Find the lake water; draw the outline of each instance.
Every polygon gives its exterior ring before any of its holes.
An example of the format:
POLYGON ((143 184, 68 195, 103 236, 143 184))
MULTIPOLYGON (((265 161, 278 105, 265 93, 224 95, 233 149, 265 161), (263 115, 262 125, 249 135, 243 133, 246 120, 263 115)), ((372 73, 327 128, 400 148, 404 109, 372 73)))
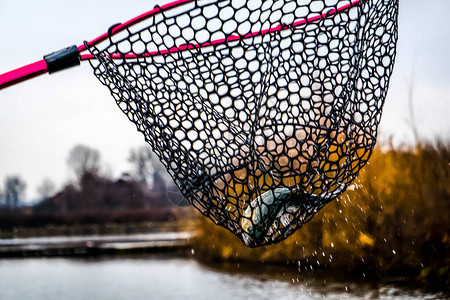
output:
POLYGON ((400 288, 392 286, 372 286, 365 283, 332 283, 326 279, 317 280, 290 269, 271 268, 267 269, 261 265, 261 270, 245 271, 242 266, 235 264, 226 268, 212 268, 199 263, 191 258, 178 258, 163 256, 149 255, 145 256, 109 256, 90 258, 38 258, 0 259, 0 300, 27 299, 32 300, 75 299, 134 299, 217 299, 338 299, 388 299, 392 298, 411 299, 429 299, 444 298, 436 294, 426 294, 421 291, 400 288))

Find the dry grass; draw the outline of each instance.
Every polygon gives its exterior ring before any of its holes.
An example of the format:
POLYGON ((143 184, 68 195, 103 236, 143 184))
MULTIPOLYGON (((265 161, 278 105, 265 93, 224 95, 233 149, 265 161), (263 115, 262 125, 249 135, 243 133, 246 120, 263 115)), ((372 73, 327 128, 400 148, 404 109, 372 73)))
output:
POLYGON ((204 259, 211 261, 235 260, 252 262, 297 263, 300 269, 323 268, 335 268, 352 272, 365 272, 377 276, 394 275, 409 275, 425 282, 432 286, 449 288, 450 242, 450 219, 448 215, 450 206, 450 143, 437 142, 433 144, 421 144, 413 148, 396 148, 390 147, 386 150, 375 149, 369 164, 363 169, 354 185, 343 195, 325 207, 308 223, 286 240, 276 245, 253 249, 248 248, 236 237, 224 229, 214 225, 208 220, 199 217, 199 235, 195 242, 196 253, 204 259))

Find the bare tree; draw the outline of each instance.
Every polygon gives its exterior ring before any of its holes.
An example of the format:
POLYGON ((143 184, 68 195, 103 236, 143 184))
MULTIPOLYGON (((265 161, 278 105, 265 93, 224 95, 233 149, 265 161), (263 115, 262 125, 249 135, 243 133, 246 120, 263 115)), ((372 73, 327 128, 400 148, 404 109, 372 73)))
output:
POLYGON ((85 173, 89 173, 96 174, 100 171, 100 154, 98 150, 89 147, 84 145, 75 145, 70 151, 67 160, 68 165, 73 171, 77 177, 77 178, 81 178, 85 173))
POLYGON ((415 80, 414 69, 414 65, 413 65, 410 78, 406 79, 407 83, 408 91, 408 97, 409 119, 409 124, 411 128, 415 142, 415 146, 419 145, 420 141, 420 138, 416 120, 414 106, 414 96, 415 80))
POLYGON ((42 199, 46 199, 50 198, 55 191, 55 184, 50 179, 46 178, 42 181, 42 183, 37 187, 37 191, 40 196, 42 199))
POLYGON ((3 191, 0 189, 0 207, 1 209, 4 205, 5 207, 5 202, 4 202, 5 200, 3 191))
POLYGON ((26 183, 18 176, 7 176, 4 182, 4 195, 3 195, 5 203, 7 208, 16 208, 23 199, 26 187, 26 183))
POLYGON ((150 148, 146 146, 135 149, 130 150, 130 156, 128 160, 133 166, 133 175, 140 181, 145 184, 150 184, 149 179, 153 177, 158 176, 164 171, 164 168, 158 160, 153 154, 150 148))

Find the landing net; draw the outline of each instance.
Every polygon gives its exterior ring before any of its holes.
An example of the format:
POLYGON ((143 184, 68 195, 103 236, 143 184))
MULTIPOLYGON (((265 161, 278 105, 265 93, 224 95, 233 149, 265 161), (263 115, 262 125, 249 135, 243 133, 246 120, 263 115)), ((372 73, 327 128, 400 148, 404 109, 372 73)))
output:
POLYGON ((286 238, 305 223, 326 204, 333 200, 348 187, 368 160, 376 141, 377 131, 394 61, 397 32, 398 0, 322 1, 299 0, 295 1, 238 1, 188 1, 175 9, 166 10, 110 38, 98 46, 87 48, 96 59, 91 61, 95 74, 110 90, 119 107, 143 134, 186 198, 203 214, 235 234, 248 246, 253 247, 275 243, 286 238))

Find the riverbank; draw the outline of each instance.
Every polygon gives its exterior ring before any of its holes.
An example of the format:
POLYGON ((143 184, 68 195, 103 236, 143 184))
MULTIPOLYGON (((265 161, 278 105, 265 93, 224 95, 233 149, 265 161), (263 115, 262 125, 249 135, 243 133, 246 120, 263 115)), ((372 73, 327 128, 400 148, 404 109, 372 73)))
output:
MULTIPOLYGON (((314 282, 338 282, 342 285, 349 285, 348 289, 355 289, 360 285, 371 286, 392 286, 399 287, 409 290, 419 290, 449 293, 448 287, 440 286, 431 286, 426 281, 418 280, 419 270, 408 269, 396 270, 387 270, 373 269, 362 260, 358 265, 352 264, 353 256, 344 253, 334 254, 324 253, 315 253, 298 260, 286 260, 274 259, 269 256, 257 261, 262 250, 244 248, 241 253, 237 252, 231 255, 229 245, 219 249, 216 244, 209 244, 210 252, 215 251, 229 255, 226 259, 220 258, 211 259, 211 256, 205 255, 202 249, 207 246, 208 240, 202 242, 203 247, 198 247, 199 236, 192 231, 179 231, 177 232, 157 232, 121 235, 116 234, 108 235, 62 236, 32 237, 5 239, 0 239, 0 260, 19 258, 55 258, 59 257, 67 259, 108 259, 124 257, 139 257, 153 255, 162 255, 166 257, 177 257, 194 259, 206 267, 225 273, 248 275, 253 275, 260 272, 289 274, 296 282, 300 278, 308 278, 314 282), (253 259, 244 256, 248 254, 246 249, 254 254, 253 259), (347 266, 342 263, 345 259, 349 260, 347 266), (328 263, 323 261, 329 259, 328 263)), ((228 230, 218 230, 224 235, 223 239, 227 241, 228 230)), ((302 252, 303 247, 298 247, 298 253, 302 252)), ((166 228, 175 226, 166 224, 166 228)))
POLYGON ((118 255, 137 253, 165 253, 185 255, 190 249, 195 230, 196 222, 191 217, 173 221, 157 222, 153 221, 129 223, 78 224, 66 225, 51 225, 36 227, 16 227, 0 230, 0 257, 45 257, 60 256, 64 257, 79 256, 95 256, 107 254, 118 255))
POLYGON ((108 254, 110 255, 140 253, 169 253, 172 255, 178 254, 183 255, 190 249, 191 245, 190 241, 193 235, 192 232, 186 231, 181 232, 159 232, 123 235, 100 235, 66 236, 40 237, 24 238, 0 239, 0 258, 23 257, 53 257, 60 256, 64 257, 81 256, 96 256, 108 254))
POLYGON ((235 236, 228 231, 203 218, 198 220, 199 233, 194 240, 194 248, 202 260, 213 262, 243 262, 285 264, 298 265, 302 271, 317 269, 335 270, 358 277, 398 278, 426 288, 450 291, 450 219, 448 215, 450 208, 450 143, 437 143, 435 144, 420 144, 413 148, 398 149, 391 147, 384 149, 376 148, 370 160, 370 164, 366 165, 353 185, 341 196, 321 209, 313 219, 285 240, 275 245, 251 249, 247 247, 235 236))
MULTIPOLYGON (((266 259, 256 260, 259 255, 255 253, 255 259, 241 258, 238 252, 226 259, 212 259, 204 254, 197 244, 199 236, 195 235, 193 231, 179 231, 177 232, 158 232, 122 235, 51 236, 43 237, 33 237, 6 239, 0 239, 0 260, 8 260, 16 258, 24 258, 29 259, 38 258, 91 259, 120 259, 120 257, 154 257, 151 255, 161 255, 165 257, 174 257, 195 259, 205 267, 210 268, 223 273, 238 274, 245 276, 252 276, 259 273, 275 274, 279 273, 293 278, 294 282, 308 278, 310 283, 323 283, 332 282, 341 286, 348 286, 348 290, 356 292, 359 286, 363 285, 376 291, 378 286, 387 286, 396 287, 408 290, 419 290, 449 293, 448 289, 442 286, 431 286, 425 282, 417 279, 420 270, 405 269, 393 271, 389 270, 376 270, 372 269, 362 261, 357 267, 350 262, 351 257, 342 253, 335 256, 322 253, 317 254, 317 260, 306 258, 295 260, 274 260, 267 255, 266 259), (336 259, 337 263, 331 262, 324 264, 320 257, 336 259), (350 263, 344 268, 341 262, 345 259, 339 256, 346 256, 350 263)), ((229 248, 217 249, 215 244, 211 244, 211 250, 229 251, 229 248)), ((227 235, 228 231, 223 230, 223 234, 227 235)))
MULTIPOLYGON (((426 289, 450 291, 450 220, 447 215, 450 210, 450 144, 420 145, 412 149, 376 149, 373 156, 356 181, 345 194, 326 206, 309 222, 287 239, 275 245, 251 249, 247 247, 235 236, 199 214, 172 222, 161 222, 82 224, 38 227, 14 227, 7 231, 0 232, 0 238, 11 237, 70 235, 112 235, 160 232, 174 232, 191 231, 195 233, 183 251, 192 252, 195 258, 212 266, 224 263, 287 266, 301 272, 308 272, 318 270, 355 278, 401 282, 426 289)), ((135 250, 142 253, 151 252, 151 247, 135 250)))
POLYGON ((337 276, 333 278, 318 272, 299 272, 295 269, 284 266, 273 267, 263 264, 251 266, 245 264, 213 265, 200 264, 191 253, 185 257, 176 257, 160 254, 145 254, 84 257, 8 259, 0 259, 0 292, 2 300, 29 299, 41 300, 78 299, 221 299, 256 299, 260 300, 283 299, 386 299, 447 299, 443 292, 428 292, 423 290, 401 287, 391 284, 386 285, 368 280, 362 281, 337 276))

